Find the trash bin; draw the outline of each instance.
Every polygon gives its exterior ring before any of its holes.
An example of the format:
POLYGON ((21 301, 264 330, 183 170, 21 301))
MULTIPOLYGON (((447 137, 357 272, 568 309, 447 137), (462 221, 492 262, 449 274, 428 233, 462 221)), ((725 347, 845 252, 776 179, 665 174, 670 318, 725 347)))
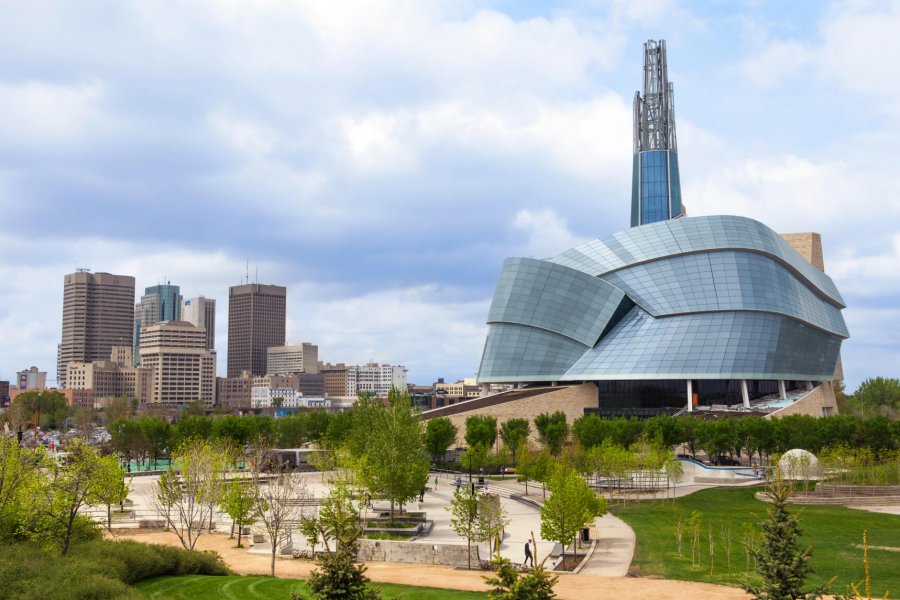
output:
POLYGON ((484 476, 479 475, 478 480, 478 485, 480 486, 484 486, 485 482, 485 480, 484 476))
POLYGON ((584 543, 588 543, 590 540, 590 532, 589 528, 582 528, 581 533, 581 541, 584 543))

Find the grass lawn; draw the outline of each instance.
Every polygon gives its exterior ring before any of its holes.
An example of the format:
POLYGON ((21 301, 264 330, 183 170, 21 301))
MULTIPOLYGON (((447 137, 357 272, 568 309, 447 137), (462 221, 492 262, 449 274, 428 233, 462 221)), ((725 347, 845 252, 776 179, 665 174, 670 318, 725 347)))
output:
MULTIPOLYGON (((765 517, 769 504, 754 499, 754 494, 762 488, 719 489, 700 491, 675 501, 634 503, 624 506, 614 506, 611 510, 635 529, 637 542, 632 568, 638 575, 736 585, 747 579, 745 551, 742 543, 747 530, 754 531, 758 539, 761 530, 756 517, 765 517), (680 558, 675 533, 675 524, 679 516, 685 520, 695 510, 703 514, 700 532, 700 567, 691 566, 691 534, 685 529, 680 558), (731 575, 727 565, 723 528, 731 529, 731 575), (714 565, 711 574, 708 535, 712 525, 714 565)), ((880 597, 888 591, 892 597, 900 595, 900 516, 881 514, 835 506, 798 506, 802 511, 800 516, 801 544, 813 546, 812 564, 817 572, 808 579, 815 584, 836 577, 832 592, 844 592, 851 582, 860 582, 864 577, 863 551, 861 547, 863 531, 867 531, 873 596, 880 597), (877 549, 877 545, 894 549, 877 549)))
MULTIPOLYGON (((290 600, 289 592, 309 591, 303 581, 294 579, 280 579, 263 576, 172 576, 148 580, 135 585, 147 599, 158 600, 208 600, 217 599, 240 600, 290 600)), ((391 584, 375 583, 371 585, 382 592, 388 599, 402 595, 404 600, 484 600, 487 594, 433 588, 415 587, 391 584)))

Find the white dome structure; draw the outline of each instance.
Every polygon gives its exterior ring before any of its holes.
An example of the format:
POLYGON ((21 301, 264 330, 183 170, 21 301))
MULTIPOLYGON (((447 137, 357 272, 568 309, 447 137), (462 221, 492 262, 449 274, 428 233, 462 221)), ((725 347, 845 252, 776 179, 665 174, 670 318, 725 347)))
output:
POLYGON ((815 455, 808 451, 803 449, 793 449, 784 453, 778 463, 783 479, 788 480, 804 480, 819 479, 823 476, 823 471, 818 459, 815 455))

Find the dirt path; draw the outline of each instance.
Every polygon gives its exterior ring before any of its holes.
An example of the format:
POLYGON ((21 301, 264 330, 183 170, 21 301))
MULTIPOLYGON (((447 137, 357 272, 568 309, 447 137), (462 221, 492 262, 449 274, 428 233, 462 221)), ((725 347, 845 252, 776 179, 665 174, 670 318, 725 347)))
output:
MULTIPOLYGON (((633 599, 673 600, 687 598, 703 598, 707 600, 744 600, 749 597, 740 590, 723 586, 660 579, 562 574, 554 589, 562 600, 582 600, 586 598, 618 600, 625 598, 633 599)), ((391 563, 367 563, 367 574, 373 581, 474 591, 486 591, 487 587, 482 580, 482 573, 428 565, 411 565, 391 563)), ((247 554, 246 550, 233 548, 237 540, 231 540, 224 534, 202 535, 197 544, 197 550, 213 550, 219 553, 232 570, 240 574, 268 574, 270 561, 268 556, 247 554)), ((316 565, 308 561, 280 559, 276 563, 276 574, 280 577, 305 578, 316 565)), ((124 534, 117 534, 117 539, 131 539, 142 542, 175 545, 181 545, 173 533, 130 531, 124 534)))

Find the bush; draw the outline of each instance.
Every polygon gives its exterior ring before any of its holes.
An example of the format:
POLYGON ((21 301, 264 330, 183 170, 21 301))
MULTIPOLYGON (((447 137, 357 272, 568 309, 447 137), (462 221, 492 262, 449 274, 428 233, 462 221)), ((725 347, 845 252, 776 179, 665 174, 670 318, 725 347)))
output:
POLYGON ((132 541, 94 540, 73 545, 67 556, 61 557, 53 552, 49 552, 36 543, 22 542, 5 546, 0 558, 0 599, 19 600, 38 598, 45 600, 136 600, 143 597, 128 585, 147 579, 167 575, 201 574, 206 575, 226 575, 231 573, 215 552, 194 552, 170 546, 144 544, 132 541))

